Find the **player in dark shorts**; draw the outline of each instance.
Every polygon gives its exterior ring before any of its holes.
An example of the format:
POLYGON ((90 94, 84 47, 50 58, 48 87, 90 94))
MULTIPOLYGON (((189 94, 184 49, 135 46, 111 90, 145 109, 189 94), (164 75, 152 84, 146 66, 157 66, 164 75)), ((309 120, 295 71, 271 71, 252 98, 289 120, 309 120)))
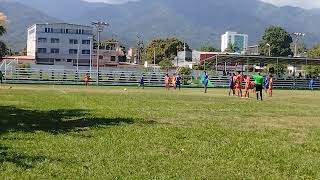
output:
POLYGON ((207 88, 209 81, 209 77, 207 73, 205 71, 203 77, 204 92, 205 93, 207 93, 207 88))
POLYGON ((181 80, 182 80, 180 75, 178 73, 176 81, 176 86, 179 90, 180 92, 181 86, 181 80))
POLYGON ((143 90, 145 86, 144 83, 144 74, 142 74, 140 78, 139 87, 142 87, 143 90))
POLYGON ((235 95, 234 82, 234 78, 235 74, 233 73, 234 74, 229 73, 229 86, 230 90, 229 91, 229 96, 231 96, 231 91, 233 93, 233 97, 235 95))
POLYGON ((1 85, 3 82, 3 78, 4 76, 1 70, 0 72, 0 77, 1 85))
POLYGON ((257 100, 259 100, 259 94, 260 92, 260 97, 261 101, 263 101, 263 97, 262 93, 263 89, 263 83, 264 79, 259 72, 258 75, 253 75, 254 81, 255 79, 256 92, 257 100))
POLYGON ((268 93, 269 85, 269 79, 268 75, 264 78, 263 87, 264 88, 266 93, 268 93))

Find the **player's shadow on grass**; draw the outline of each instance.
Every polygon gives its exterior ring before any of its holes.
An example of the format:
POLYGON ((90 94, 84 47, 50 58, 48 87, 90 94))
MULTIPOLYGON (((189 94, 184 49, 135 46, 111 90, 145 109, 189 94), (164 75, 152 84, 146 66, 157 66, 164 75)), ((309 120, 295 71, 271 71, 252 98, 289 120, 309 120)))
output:
POLYGON ((102 118, 88 117, 87 112, 77 109, 71 109, 73 110, 66 109, 47 111, 39 111, 22 109, 9 106, 0 106, 0 134, 11 131, 33 132, 37 131, 41 131, 53 133, 64 133, 81 129, 86 128, 101 126, 111 126, 125 124, 132 124, 142 122, 142 121, 138 119, 126 118, 102 118))
POLYGON ((6 162, 12 163, 19 167, 27 169, 32 167, 38 162, 44 161, 45 157, 39 156, 32 156, 22 153, 15 152, 13 149, 1 144, 1 140, 11 140, 2 136, 6 133, 11 132, 24 132, 31 133, 35 132, 40 131, 46 132, 54 134, 66 133, 74 131, 81 131, 86 130, 89 128, 103 126, 111 126, 131 124, 138 123, 145 123, 149 124, 153 122, 145 122, 141 120, 137 119, 127 118, 96 118, 92 117, 86 112, 82 110, 75 109, 71 110, 65 109, 48 111, 44 111, 28 110, 14 107, 10 106, 0 106, 0 165, 6 162))

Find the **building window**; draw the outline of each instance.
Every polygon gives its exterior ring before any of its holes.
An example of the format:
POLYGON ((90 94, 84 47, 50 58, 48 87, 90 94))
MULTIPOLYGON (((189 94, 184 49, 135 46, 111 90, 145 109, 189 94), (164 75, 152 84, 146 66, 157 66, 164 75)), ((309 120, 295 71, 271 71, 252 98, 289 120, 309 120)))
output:
POLYGON ((45 28, 45 32, 48 33, 52 33, 53 32, 53 28, 45 28))
POLYGON ((99 59, 103 59, 103 56, 101 55, 99 55, 99 59))
POLYGON ((93 31, 91 30, 85 30, 84 29, 83 34, 90 35, 94 34, 93 33, 93 31))
POLYGON ((55 48, 52 48, 51 51, 52 54, 59 54, 59 49, 55 48))
POLYGON ((90 40, 82 40, 82 44, 90 44, 90 40))
POLYGON ((61 62, 61 59, 55 59, 56 62, 61 62))
POLYGON ((69 54, 77 54, 78 52, 78 50, 76 49, 69 49, 69 54))
POLYGON ((47 49, 45 48, 38 48, 37 52, 40 53, 45 54, 43 53, 47 53, 47 49))
POLYGON ((68 64, 69 63, 74 61, 71 59, 67 59, 68 64))
POLYGON ((41 43, 47 43, 47 38, 38 38, 38 42, 41 43))
POLYGON ((82 54, 90 54, 90 50, 82 50, 82 54))
POLYGON ((69 42, 69 44, 78 44, 78 40, 76 39, 70 39, 69 42))
POLYGON ((51 43, 59 43, 61 41, 57 38, 51 38, 51 43))

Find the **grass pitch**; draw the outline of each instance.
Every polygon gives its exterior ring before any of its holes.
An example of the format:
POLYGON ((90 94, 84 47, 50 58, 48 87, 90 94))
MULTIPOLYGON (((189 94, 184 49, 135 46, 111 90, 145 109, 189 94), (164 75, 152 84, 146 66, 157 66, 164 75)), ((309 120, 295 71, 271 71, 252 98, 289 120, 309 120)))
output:
POLYGON ((44 86, 28 85, 0 85, 0 179, 161 179, 296 179, 301 178, 320 179, 320 92, 275 90, 273 98, 265 98, 264 103, 253 99, 244 99, 226 96, 228 90, 218 89, 210 89, 208 94, 203 94, 201 89, 184 89, 180 92, 167 92, 161 88, 152 88, 140 89, 129 87, 127 92, 121 87, 44 86))

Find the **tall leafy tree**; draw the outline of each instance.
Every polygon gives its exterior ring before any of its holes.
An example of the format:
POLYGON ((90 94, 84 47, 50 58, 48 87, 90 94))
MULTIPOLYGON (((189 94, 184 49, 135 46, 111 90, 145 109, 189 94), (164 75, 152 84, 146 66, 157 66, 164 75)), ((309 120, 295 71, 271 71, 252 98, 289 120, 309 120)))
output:
POLYGON ((4 34, 6 31, 6 29, 4 28, 5 27, 0 25, 0 36, 4 35, 4 34))
POLYGON ((275 26, 271 26, 266 29, 261 41, 259 42, 259 46, 260 54, 263 55, 269 55, 269 46, 270 44, 271 56, 281 56, 285 57, 286 56, 293 55, 293 53, 290 47, 291 47, 291 43, 293 42, 292 38, 290 35, 284 28, 275 26))
MULTIPOLYGON (((6 20, 6 16, 2 13, 0 11, 0 36, 4 35, 6 32, 5 26, 6 20)), ((0 42, 0 59, 6 55, 7 55, 8 51, 9 52, 7 47, 5 43, 1 41, 0 42)))
MULTIPOLYGON (((176 38, 167 38, 165 39, 156 39, 150 42, 146 48, 145 53, 145 60, 146 58, 148 62, 153 63, 154 59, 154 54, 156 58, 156 64, 158 64, 163 60, 173 60, 173 57, 176 56, 178 51, 180 51, 184 50, 184 42, 183 42, 176 38)), ((187 52, 188 51, 190 51, 189 45, 187 43, 185 44, 187 52)))
POLYGON ((5 26, 7 19, 7 18, 4 14, 0 12, 0 36, 4 35, 6 31, 5 26))
POLYGON ((9 53, 9 50, 4 42, 0 41, 0 60, 2 60, 2 56, 3 57, 9 53))
POLYGON ((320 58, 320 44, 317 45, 307 51, 307 56, 310 58, 320 58))

